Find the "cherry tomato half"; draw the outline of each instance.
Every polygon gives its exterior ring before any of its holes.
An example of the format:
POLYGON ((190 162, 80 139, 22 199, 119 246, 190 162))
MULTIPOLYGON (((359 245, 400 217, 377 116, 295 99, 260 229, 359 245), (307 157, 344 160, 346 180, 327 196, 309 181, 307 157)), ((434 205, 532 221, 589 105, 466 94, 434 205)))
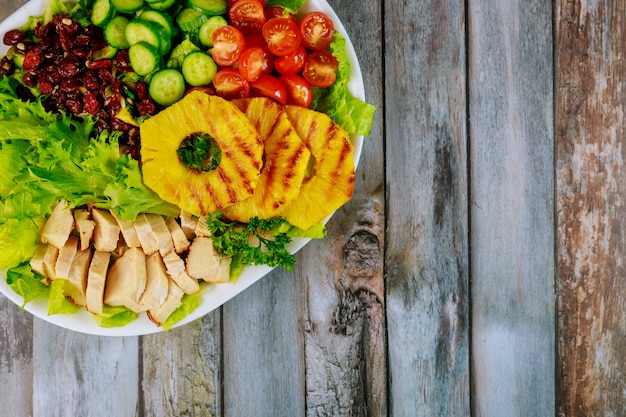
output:
POLYGON ((317 50, 310 53, 307 57, 303 68, 302 75, 311 85, 320 88, 325 88, 333 84, 336 79, 336 73, 338 66, 338 61, 329 50, 317 50))
POLYGON ((325 14, 321 12, 309 12, 300 20, 300 28, 302 36, 302 42, 308 49, 319 50, 326 49, 331 44, 334 33, 334 25, 331 19, 325 14))
POLYGON ((245 40, 243 34, 233 26, 228 25, 226 26, 221 26, 214 31, 212 38, 214 47, 211 51, 212 59, 220 66, 229 66, 237 62, 241 54, 245 48, 245 40))
POLYGON ((263 75, 258 78, 255 82, 251 83, 251 89, 263 96, 271 98, 283 105, 287 103, 288 94, 286 86, 280 80, 273 76, 263 75))
POLYGON ((263 6, 258 0, 239 0, 231 7, 229 12, 230 24, 240 30, 244 35, 255 32, 260 32, 266 21, 263 6))
POLYGON ((250 93, 250 85, 247 80, 244 79, 237 69, 231 68, 224 68, 216 73, 212 81, 217 95, 228 100, 248 97, 250 93))
POLYGON ((301 42, 301 33, 296 23, 292 20, 288 18, 272 18, 266 22, 262 29, 263 35, 267 43, 269 49, 274 55, 281 56, 289 55, 297 50, 301 42))
POLYGON ((249 82, 256 81, 261 76, 268 65, 265 57, 265 53, 261 47, 253 47, 245 49, 238 60, 238 69, 241 75, 249 82))
POLYGON ((287 103, 309 108, 313 97, 311 85, 302 77, 296 74, 284 75, 278 78, 285 84, 288 94, 287 103))
POLYGON ((263 75, 271 75, 274 70, 274 66, 275 56, 270 52, 264 39, 262 33, 253 33, 246 36, 245 38, 246 48, 260 47, 264 53, 264 66, 262 72, 263 75))
MULTIPOLYGON (((227 0, 227 6, 229 10, 233 5, 242 0, 227 0)), ((261 7, 265 8, 265 0, 256 0, 263 6, 261 7)))
POLYGON ((274 65, 277 72, 284 75, 291 74, 295 74, 301 71, 304 65, 305 60, 307 55, 305 48, 301 45, 294 53, 278 58, 274 61, 274 65))

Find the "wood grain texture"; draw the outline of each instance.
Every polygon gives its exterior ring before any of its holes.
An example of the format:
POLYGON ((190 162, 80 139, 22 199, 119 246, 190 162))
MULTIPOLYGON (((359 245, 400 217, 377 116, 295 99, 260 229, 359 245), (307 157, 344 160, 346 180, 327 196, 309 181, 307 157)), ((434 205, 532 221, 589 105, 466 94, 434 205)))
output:
POLYGON ((61 416, 135 416, 138 408, 138 337, 100 337, 83 334, 63 329, 39 319, 34 321, 33 340, 33 417, 61 416))
POLYGON ((32 338, 33 334, 33 317, 21 309, 6 297, 0 295, 0 384, 2 388, 4 401, 0 401, 0 416, 33 416, 32 404, 33 388, 32 384, 33 376, 32 356, 33 352, 32 338))
POLYGON ((479 1, 469 2, 469 55, 471 219, 472 335, 472 389, 475 416, 554 416, 554 354, 555 348, 553 198, 553 145, 551 4, 544 1, 479 1))
POLYGON ((141 416, 162 417, 210 417, 221 416, 221 360, 222 356, 221 345, 221 312, 217 310, 200 319, 169 332, 145 336, 141 338, 141 353, 142 357, 141 372, 141 416))
POLYGON ((390 416, 464 416, 470 413, 468 258, 467 161, 466 100, 465 12, 462 1, 399 1, 385 3, 385 97, 387 230, 386 235, 387 319, 389 344, 390 416))
POLYGON ((556 140, 557 214, 558 310, 558 416, 626 416, 626 279, 626 172, 623 167, 626 156, 626 134, 624 120, 626 101, 624 78, 626 71, 626 46, 623 35, 626 31, 626 8, 623 2, 602 1, 556 1, 557 32, 556 45, 556 140))

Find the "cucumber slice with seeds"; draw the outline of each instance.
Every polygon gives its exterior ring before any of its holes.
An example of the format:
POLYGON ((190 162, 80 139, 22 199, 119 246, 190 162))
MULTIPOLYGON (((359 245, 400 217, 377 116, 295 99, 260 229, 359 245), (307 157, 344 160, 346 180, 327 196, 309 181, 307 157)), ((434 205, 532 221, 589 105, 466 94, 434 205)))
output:
POLYGON ((115 14, 115 10, 109 1, 110 0, 96 0, 93 6, 91 14, 91 20, 94 25, 101 27, 105 27, 114 15, 115 14))
POLYGON ((151 77, 149 85, 149 93, 156 103, 165 106, 171 105, 182 98, 185 92, 185 82, 182 74, 177 70, 169 68, 160 70, 151 77))
POLYGON ((176 21, 180 29, 185 32, 191 32, 197 30, 204 22, 208 20, 208 16, 196 10, 189 8, 185 8, 180 11, 176 17, 176 21))
POLYGON ((228 5, 227 0, 188 0, 188 7, 210 16, 221 15, 225 13, 228 5))
POLYGON ((144 5, 144 0, 109 0, 112 6, 118 11, 122 13, 131 14, 141 9, 144 5))
POLYGON ((156 10, 146 10, 139 15, 139 19, 143 20, 150 21, 159 25, 165 30, 170 38, 172 38, 177 35, 178 29, 172 18, 169 14, 156 10))
POLYGON ((198 31, 198 39, 201 44, 208 47, 213 47, 213 41, 212 39, 213 33, 217 28, 228 25, 228 23, 224 17, 220 16, 212 16, 205 22, 201 25, 198 31))
POLYGON ((142 41, 131 46, 128 51, 130 62, 133 69, 138 75, 145 76, 155 71, 159 68, 160 58, 159 51, 152 45, 146 42, 142 41))
POLYGON ((197 51, 187 54, 183 60, 181 70, 185 80, 190 86, 200 86, 207 85, 210 83, 217 72, 217 66, 211 56, 202 51, 197 51))
POLYGON ((125 32, 125 36, 129 46, 131 46, 140 42, 146 42, 152 45, 160 51, 162 46, 162 43, 167 36, 158 24, 140 19, 134 19, 126 25, 125 32))
POLYGON ((106 26, 104 32, 104 36, 108 44, 112 47, 116 48, 125 49, 129 47, 125 34, 125 30, 130 20, 123 16, 119 15, 112 18, 106 26))

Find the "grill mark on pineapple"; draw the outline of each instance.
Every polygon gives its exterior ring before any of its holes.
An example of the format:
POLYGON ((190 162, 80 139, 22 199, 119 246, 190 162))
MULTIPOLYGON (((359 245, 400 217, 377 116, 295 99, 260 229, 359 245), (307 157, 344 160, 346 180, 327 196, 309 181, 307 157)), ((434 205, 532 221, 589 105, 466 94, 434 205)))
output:
POLYGON ((218 167, 218 175, 220 179, 224 185, 224 189, 229 199, 229 203, 233 204, 239 201, 237 194, 232 186, 232 180, 228 176, 226 172, 222 167, 218 167))

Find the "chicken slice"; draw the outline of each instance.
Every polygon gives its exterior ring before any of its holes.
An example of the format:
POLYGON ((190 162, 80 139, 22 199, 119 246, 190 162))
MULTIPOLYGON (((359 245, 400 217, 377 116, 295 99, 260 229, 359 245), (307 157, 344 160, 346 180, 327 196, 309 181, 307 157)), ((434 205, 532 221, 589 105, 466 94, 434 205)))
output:
POLYGON ((106 285, 104 293, 104 303, 111 306, 124 306, 135 312, 144 311, 139 304, 142 295, 146 287, 147 279, 146 256, 141 248, 130 248, 120 257, 115 260, 109 269, 107 276, 106 285))
POLYGON ((59 249, 63 247, 69 237, 74 225, 74 220, 72 212, 66 201, 62 200, 55 207, 51 215, 44 225, 41 231, 41 241, 45 243, 49 243, 59 249))
POLYGON ((206 216, 202 216, 198 218, 194 232, 196 237, 211 237, 211 233, 207 225, 207 218, 206 216))
POLYGON ((135 222, 134 221, 134 226, 144 252, 146 255, 150 255, 155 252, 159 249, 158 243, 146 216, 145 214, 139 214, 135 222))
POLYGON ((168 294, 165 302, 158 308, 148 311, 149 318, 154 322, 159 325, 165 322, 170 315, 182 304, 182 298, 184 294, 183 290, 177 286, 175 282, 171 280, 168 280, 168 294))
POLYGON ((146 218, 151 228, 157 242, 158 250, 162 257, 174 250, 171 233, 170 233, 163 217, 163 216, 155 214, 145 214, 146 218))
POLYGON ((36 250, 32 258, 29 262, 30 266, 31 266, 32 270, 41 275, 45 276, 44 263, 48 249, 49 245, 45 243, 40 242, 38 245, 36 250))
POLYGON ((68 279, 74 258, 78 250, 79 241, 78 237, 74 236, 70 236, 66 243, 59 251, 57 259, 55 265, 55 275, 51 278, 56 279, 68 279))
POLYGON ((139 303, 147 310, 156 310, 164 304, 167 298, 169 290, 169 280, 165 266, 161 256, 157 251, 147 257, 146 261, 147 265, 147 284, 144 292, 139 303))
POLYGON ((112 252, 117 248, 120 234, 120 227, 116 221, 110 213, 101 209, 93 208, 92 211, 92 217, 95 222, 95 227, 93 239, 94 246, 97 251, 112 252))
POLYGON ((186 236, 189 242, 195 237, 195 231, 197 224, 197 220, 194 216, 189 213, 185 211, 181 211, 179 218, 180 220, 180 225, 182 230, 186 236))
POLYGON ((129 248, 137 247, 141 247, 141 243, 138 236, 137 232, 132 221, 125 219, 123 219, 116 215, 114 211, 110 209, 110 213, 116 221, 119 227, 125 243, 129 248))
POLYGON ((89 268, 91 260, 91 250, 88 248, 77 253, 73 260, 68 279, 69 285, 66 286, 66 295, 78 306, 86 306, 86 291, 89 268))
POLYGON ((170 233, 174 248, 177 253, 181 253, 188 249, 190 242, 183 230, 174 217, 166 217, 165 222, 170 233))
POLYGON ((223 258, 217 253, 210 238, 206 237, 197 237, 192 243, 189 249, 189 253, 187 259, 187 273, 193 278, 198 279, 202 279, 208 282, 221 283, 229 282, 230 277, 229 274, 230 258, 223 258), (227 264, 221 262, 226 260, 227 264))
POLYGON ((111 252, 95 251, 90 264, 88 272, 86 292, 86 307, 88 311, 94 314, 102 314, 103 308, 104 291, 105 287, 108 268, 111 256, 111 252))
POLYGON ((95 222, 91 218, 89 211, 85 209, 75 209, 74 214, 75 228, 79 235, 80 239, 80 250, 86 250, 90 245, 91 240, 95 229, 95 222))
POLYGON ((187 274, 184 261, 175 252, 171 252, 164 256, 163 259, 167 271, 171 278, 186 294, 192 294, 199 291, 199 282, 191 277, 187 274))

